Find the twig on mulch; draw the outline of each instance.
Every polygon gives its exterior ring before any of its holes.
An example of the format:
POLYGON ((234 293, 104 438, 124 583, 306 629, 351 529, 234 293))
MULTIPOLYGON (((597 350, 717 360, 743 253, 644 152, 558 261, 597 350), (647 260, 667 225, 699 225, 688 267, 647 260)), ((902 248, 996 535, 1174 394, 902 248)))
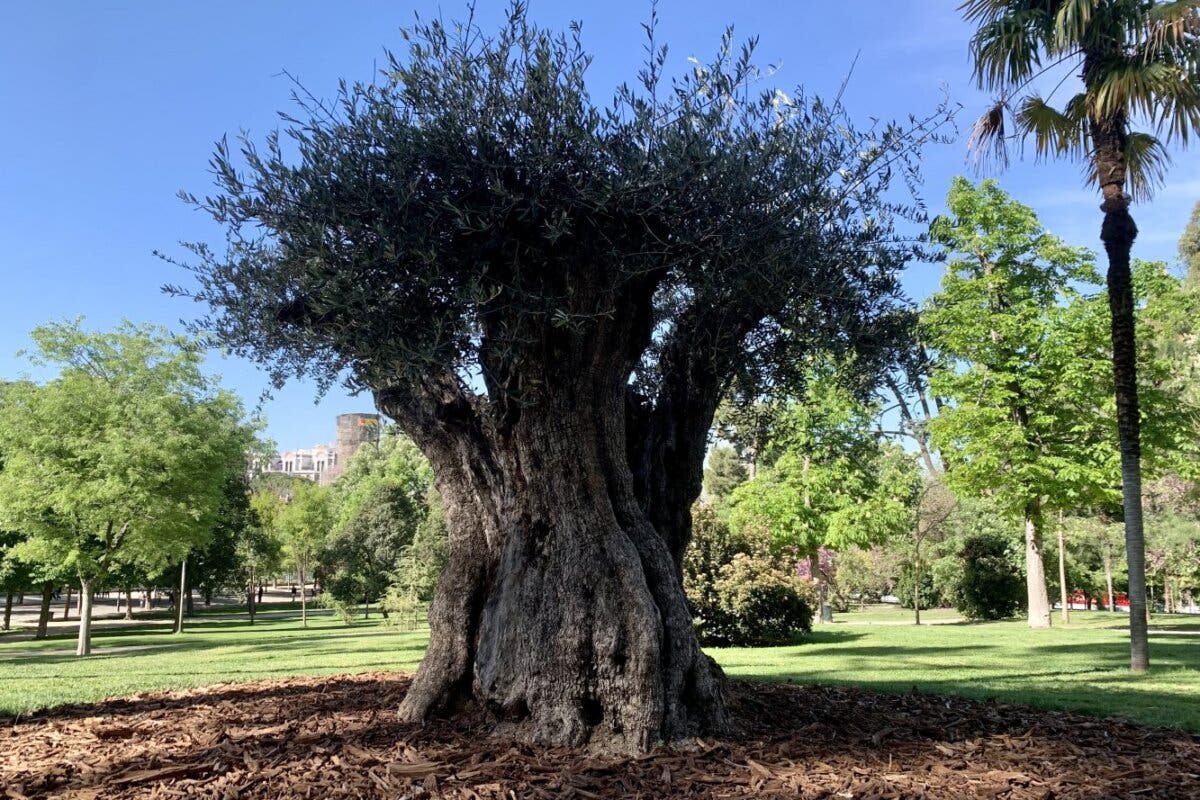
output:
POLYGON ((841 688, 733 683, 732 705, 744 732, 724 741, 699 740, 686 748, 663 748, 641 758, 602 758, 576 750, 538 747, 491 736, 487 719, 470 714, 420 725, 400 724, 395 711, 409 683, 404 675, 384 674, 297 678, 139 695, 94 705, 68 707, 0 727, 0 797, 25 798, 334 798, 890 798, 1200 798, 1200 737, 1183 732, 1028 708, 922 694, 891 695, 841 688))

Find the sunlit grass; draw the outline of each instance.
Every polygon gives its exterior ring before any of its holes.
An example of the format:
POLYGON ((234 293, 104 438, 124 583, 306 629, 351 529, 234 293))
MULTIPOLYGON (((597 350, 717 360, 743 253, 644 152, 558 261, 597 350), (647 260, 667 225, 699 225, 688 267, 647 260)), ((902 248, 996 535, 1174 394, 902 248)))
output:
MULTIPOLYGON (((1098 612, 1075 612, 1071 626, 1033 632, 1021 621, 910 626, 906 611, 873 611, 838 615, 835 625, 818 626, 810 641, 793 647, 717 649, 711 651, 731 677, 851 685, 880 690, 945 693, 1132 719, 1200 731, 1200 635, 1200 619, 1157 616, 1153 627, 1177 631, 1152 633, 1153 668, 1147 676, 1129 674, 1126 617, 1098 612)), ((427 630, 401 631, 382 625, 378 617, 348 627, 330 615, 313 616, 305 630, 295 618, 262 618, 254 627, 237 618, 196 620, 182 637, 171 634, 165 624, 96 631, 94 656, 80 660, 69 654, 74 641, 62 637, 39 642, 0 637, 0 713, 13 714, 65 703, 91 701, 149 690, 293 675, 416 669, 428 638, 427 630)), ((948 618, 948 612, 935 612, 924 619, 948 618)))

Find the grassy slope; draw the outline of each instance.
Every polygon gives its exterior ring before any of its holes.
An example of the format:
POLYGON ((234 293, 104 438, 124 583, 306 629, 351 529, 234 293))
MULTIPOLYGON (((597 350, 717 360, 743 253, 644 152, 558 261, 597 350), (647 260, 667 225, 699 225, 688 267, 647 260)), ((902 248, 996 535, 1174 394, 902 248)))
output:
MULTIPOLYGON (((1153 724, 1179 726, 1200 732, 1200 636, 1152 635, 1153 671, 1142 677, 1126 672, 1128 647, 1118 616, 1077 613, 1071 626, 1032 632, 1021 622, 921 626, 879 624, 908 619, 901 613, 840 614, 838 624, 820 627, 809 642, 795 647, 723 649, 711 651, 730 675, 747 678, 856 685, 881 690, 950 693, 1104 715, 1120 715, 1153 724)), ((291 675, 382 670, 414 670, 426 642, 426 631, 400 632, 381 626, 376 618, 348 628, 330 616, 313 618, 306 630, 294 619, 261 620, 253 628, 237 618, 197 621, 183 637, 173 636, 162 626, 103 631, 96 636, 97 656, 80 661, 64 653, 73 643, 62 638, 39 642, 0 639, 0 713, 10 714, 63 703, 92 700, 160 688, 291 675)), ((1158 618, 1156 624, 1200 633, 1200 621, 1158 618)))

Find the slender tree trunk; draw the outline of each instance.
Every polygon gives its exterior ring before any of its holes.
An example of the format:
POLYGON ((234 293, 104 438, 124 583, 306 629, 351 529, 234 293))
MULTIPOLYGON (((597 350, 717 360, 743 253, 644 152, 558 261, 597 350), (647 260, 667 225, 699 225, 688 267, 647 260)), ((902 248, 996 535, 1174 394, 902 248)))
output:
POLYGON ((914 584, 913 593, 914 615, 914 624, 919 625, 921 624, 920 614, 921 610, 921 583, 922 577, 920 548, 921 538, 919 533, 914 542, 914 584))
POLYGON ((42 590, 41 601, 35 639, 43 639, 47 638, 48 632, 48 625, 52 616, 52 605, 54 586, 52 582, 47 581, 43 583, 42 590))
POLYGON ((91 580, 85 580, 81 579, 79 621, 79 625, 76 655, 80 657, 90 655, 91 651, 91 629, 93 606, 93 585, 91 580))
POLYGON ((127 603, 126 601, 125 620, 133 620, 133 610, 132 606, 133 600, 132 591, 132 587, 126 587, 125 591, 127 603))
POLYGON ((1113 577, 1112 556, 1110 547, 1106 545, 1104 549, 1103 563, 1108 597, 1107 605, 1110 612, 1116 612, 1116 605, 1114 592, 1113 577))
POLYGON ((299 588, 302 616, 302 627, 307 627, 307 612, 305 584, 306 579, 305 572, 305 563, 302 559, 298 564, 299 578, 299 588))
POLYGON ((6 593, 4 613, 3 624, 3 630, 8 631, 11 626, 11 618, 14 596, 14 592, 10 590, 6 593))
POLYGON ((186 555, 181 562, 180 569, 180 574, 179 591, 176 601, 176 618, 175 622, 174 633, 179 634, 183 633, 184 618, 185 614, 184 607, 184 595, 186 584, 187 560, 186 555))
POLYGON ((1062 610, 1061 617, 1064 624, 1069 623, 1070 613, 1069 597, 1066 578, 1065 538, 1061 512, 1059 516, 1057 535, 1058 543, 1058 565, 1062 610))
POLYGON ((247 601, 249 621, 252 626, 255 621, 255 588, 255 571, 251 566, 247 590, 247 601))
POLYGON ((1028 621, 1030 628, 1043 628, 1050 627, 1051 617, 1045 572, 1042 536, 1043 517, 1039 502, 1035 501, 1026 506, 1025 515, 1026 575, 1027 581, 1028 621))
POLYGON ((67 587, 66 597, 64 602, 63 615, 63 621, 68 620, 71 608, 72 593, 73 587, 69 585, 67 587))

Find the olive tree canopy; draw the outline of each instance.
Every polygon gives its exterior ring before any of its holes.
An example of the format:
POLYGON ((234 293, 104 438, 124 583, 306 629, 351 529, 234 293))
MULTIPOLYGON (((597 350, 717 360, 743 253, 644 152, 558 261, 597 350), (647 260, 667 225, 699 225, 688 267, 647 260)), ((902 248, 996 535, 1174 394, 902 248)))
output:
POLYGON ((191 246, 196 287, 183 291, 212 309, 199 323, 235 351, 267 365, 277 381, 300 375, 373 393, 379 409, 396 420, 428 457, 445 504, 452 552, 430 612, 432 643, 401 711, 412 720, 466 696, 482 702, 506 725, 533 740, 632 750, 726 726, 719 671, 698 649, 680 583, 680 558, 690 535, 690 507, 699 494, 707 437, 717 403, 732 387, 749 396, 798 378, 815 350, 852 362, 864 374, 887 362, 902 301, 897 274, 914 249, 894 233, 898 220, 922 213, 888 199, 894 173, 914 182, 917 152, 948 120, 944 108, 907 124, 855 129, 838 103, 761 88, 749 45, 739 50, 727 34, 716 58, 671 81, 663 76, 668 54, 649 37, 645 68, 605 104, 594 103, 584 83, 588 58, 577 26, 562 36, 535 27, 516 5, 498 33, 419 22, 404 34, 409 46, 373 84, 344 84, 334 103, 308 101, 262 144, 217 145, 215 196, 191 199, 224 226, 225 247, 191 246))

